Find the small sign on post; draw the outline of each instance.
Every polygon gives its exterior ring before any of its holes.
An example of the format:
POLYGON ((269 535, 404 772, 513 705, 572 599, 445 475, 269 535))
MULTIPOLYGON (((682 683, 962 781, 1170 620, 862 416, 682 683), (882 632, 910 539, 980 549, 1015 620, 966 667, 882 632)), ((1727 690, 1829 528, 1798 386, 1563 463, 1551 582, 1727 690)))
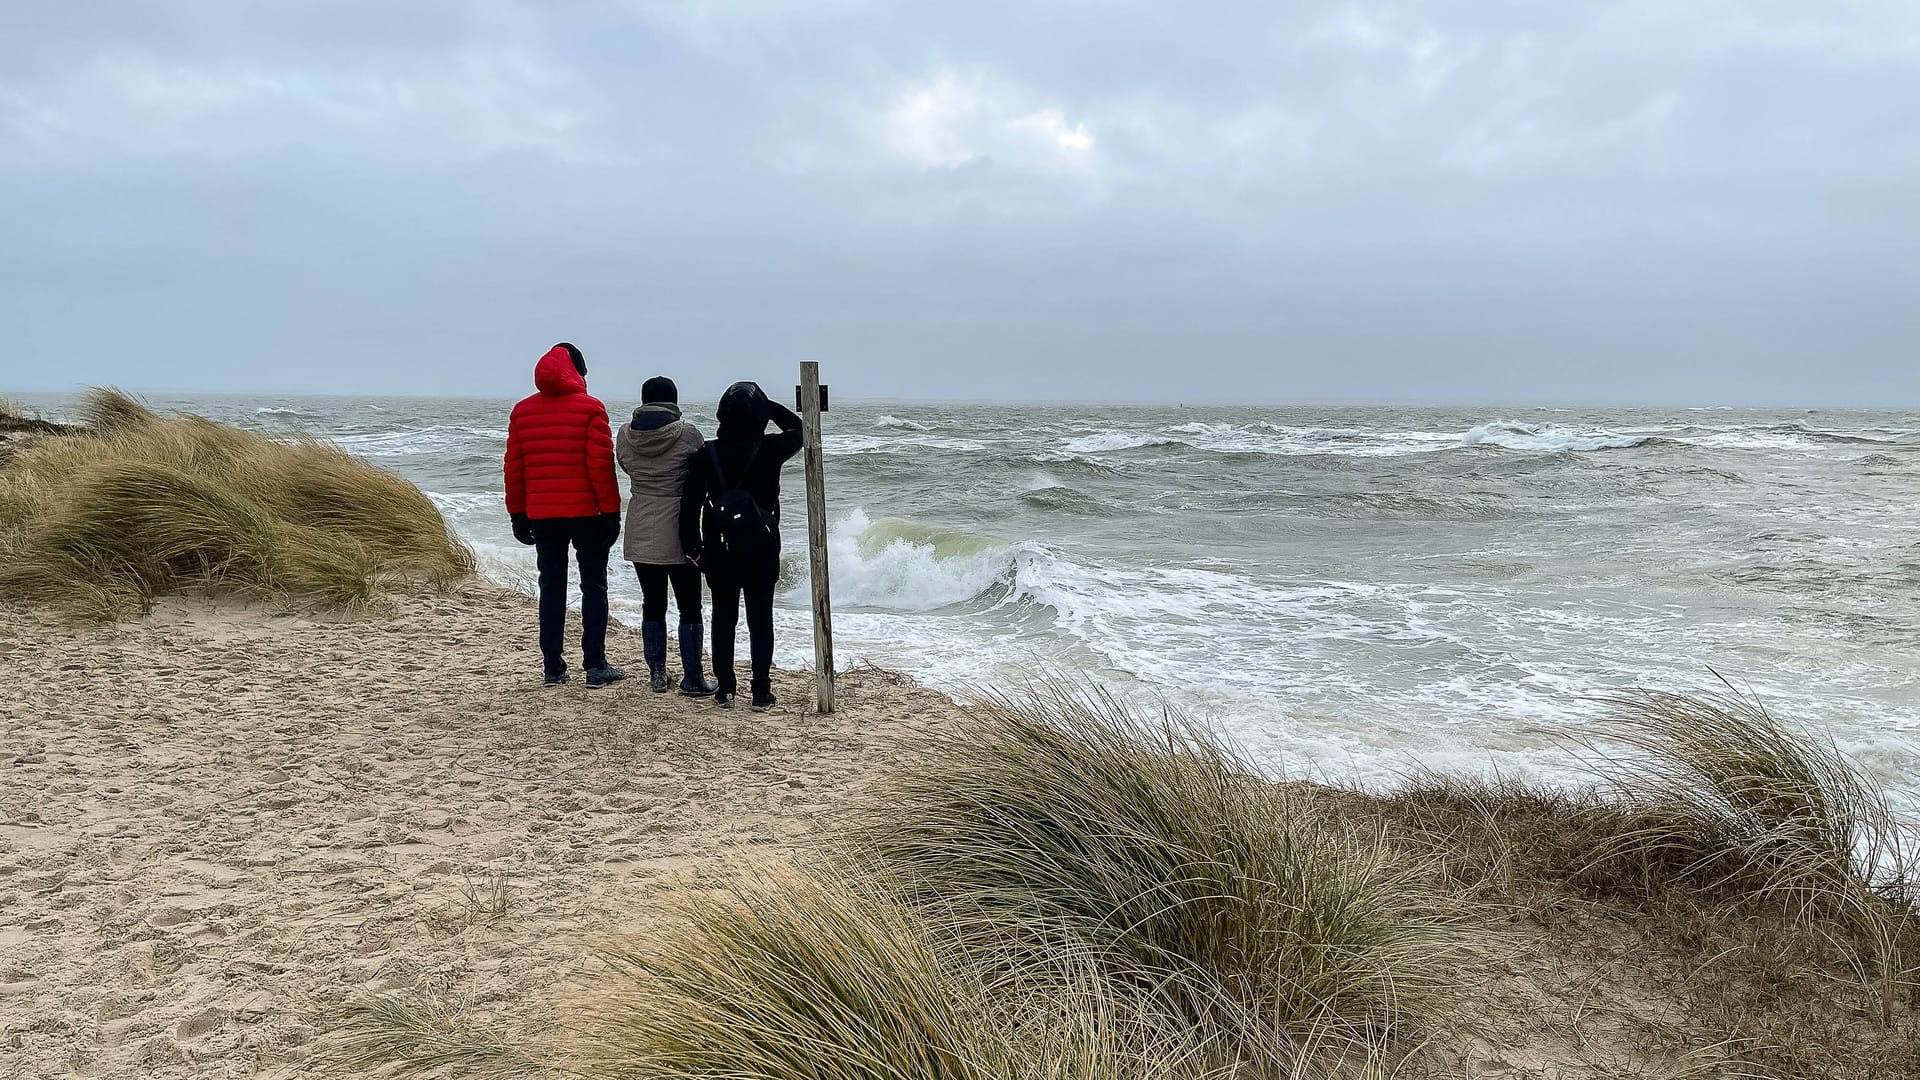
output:
POLYGON ((809 560, 815 655, 815 704, 817 713, 828 714, 835 712, 831 614, 821 417, 826 408, 826 387, 819 382, 818 362, 806 361, 800 364, 800 384, 797 390, 799 410, 804 423, 804 460, 807 489, 809 560))

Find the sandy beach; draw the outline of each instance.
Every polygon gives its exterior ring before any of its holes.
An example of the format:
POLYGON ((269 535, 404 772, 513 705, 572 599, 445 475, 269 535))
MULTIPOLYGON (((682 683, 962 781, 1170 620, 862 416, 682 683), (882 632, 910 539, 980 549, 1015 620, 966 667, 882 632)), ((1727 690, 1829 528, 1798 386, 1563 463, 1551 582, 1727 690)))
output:
MULTIPOLYGON (((559 1063, 573 1004, 605 973, 592 947, 645 928, 650 901, 677 887, 721 884, 747 866, 792 858, 833 809, 893 754, 958 715, 954 702, 895 673, 867 669, 842 676, 838 715, 813 715, 807 675, 776 672, 780 706, 766 714, 649 692, 638 679, 604 690, 539 685, 533 603, 500 587, 472 582, 443 593, 404 595, 356 616, 296 616, 210 599, 163 598, 150 615, 113 626, 77 627, 26 607, 0 606, 0 653, 8 673, 0 703, 0 1078, 358 1077, 327 1052, 350 1003, 381 992, 430 1003, 454 1030, 559 1063)), ((1789 942, 1774 960, 1726 972, 1727 955, 1772 955, 1769 937, 1717 937, 1591 902, 1558 885, 1482 883, 1474 931, 1487 945, 1462 1026, 1423 1048, 1399 1076, 1524 1078, 1700 1076, 1787 1039, 1786 1075, 1883 1075, 1842 1061, 1898 1059, 1911 1015, 1882 1029, 1860 995, 1821 982, 1789 942)), ((614 627, 610 655, 631 670, 641 650, 636 630, 614 627)), ((1320 789, 1363 824, 1385 804, 1320 789)))
MULTIPOLYGON (((649 885, 699 879, 792 841, 894 736, 952 707, 946 699, 881 673, 846 675, 838 715, 813 716, 807 677, 778 673, 779 707, 764 714, 649 692, 640 680, 603 690, 539 685, 533 605, 494 586, 470 585, 449 595, 399 598, 391 611, 346 618, 292 617, 202 600, 164 600, 151 617, 110 629, 68 628, 41 614, 0 606, 0 650, 8 675, 0 701, 0 1077, 311 1076, 316 1040, 341 1002, 365 991, 430 989, 503 1021, 533 1015, 586 966, 581 940, 618 922, 649 885)), ((641 650, 636 630, 615 628, 611 655, 633 668, 641 650)))

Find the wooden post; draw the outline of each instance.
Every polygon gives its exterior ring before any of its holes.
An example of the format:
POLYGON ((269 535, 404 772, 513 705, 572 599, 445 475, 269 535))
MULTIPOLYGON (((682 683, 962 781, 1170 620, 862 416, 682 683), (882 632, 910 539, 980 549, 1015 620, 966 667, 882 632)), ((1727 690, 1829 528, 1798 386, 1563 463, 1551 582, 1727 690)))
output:
POLYGON ((804 429, 804 456, 807 490, 809 557, 816 676, 815 703, 817 712, 828 715, 835 711, 833 652, 827 540, 828 535, 821 428, 821 400, 818 362, 806 361, 800 364, 800 400, 804 429))

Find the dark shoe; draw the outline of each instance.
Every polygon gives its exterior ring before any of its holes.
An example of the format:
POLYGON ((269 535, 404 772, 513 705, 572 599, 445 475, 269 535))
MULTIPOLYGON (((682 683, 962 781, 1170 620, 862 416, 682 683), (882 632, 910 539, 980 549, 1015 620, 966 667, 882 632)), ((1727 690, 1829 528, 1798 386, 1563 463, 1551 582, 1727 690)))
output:
POLYGON ((666 626, 664 621, 647 621, 642 623, 643 651, 648 671, 650 688, 658 694, 668 691, 669 682, 666 670, 666 626))
POLYGON ((717 690, 714 695, 714 699, 716 706, 720 708, 729 709, 733 707, 735 696, 733 692, 722 690, 717 690))
POLYGON ((554 686, 566 684, 570 681, 570 677, 565 671, 555 673, 547 673, 544 677, 544 686, 554 686))
POLYGON ((692 697, 703 697, 712 695, 718 690, 717 684, 698 675, 688 674, 683 677, 680 687, 680 693, 685 696, 692 697))
POLYGON ((597 667, 586 670, 586 684, 589 689, 600 688, 622 680, 626 677, 624 671, 618 668, 610 666, 597 667))
POLYGON ((777 705, 777 697, 770 691, 755 691, 752 696, 751 707, 757 711, 765 711, 777 705))

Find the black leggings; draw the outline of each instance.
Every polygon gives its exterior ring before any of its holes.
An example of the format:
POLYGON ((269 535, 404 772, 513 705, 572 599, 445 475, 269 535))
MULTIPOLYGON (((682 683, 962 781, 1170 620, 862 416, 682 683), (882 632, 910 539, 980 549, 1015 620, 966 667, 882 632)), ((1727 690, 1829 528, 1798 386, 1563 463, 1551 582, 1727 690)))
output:
POLYGON ((721 691, 730 694, 737 692, 737 680, 733 665, 740 602, 744 596, 750 641, 752 672, 751 690, 758 695, 769 692, 774 640, 772 615, 778 570, 777 564, 770 573, 754 573, 745 578, 715 575, 708 577, 713 599, 712 630, 712 654, 716 680, 721 691))
POLYGON ((700 572, 696 566, 686 563, 674 566, 635 563, 634 567, 643 592, 643 619, 650 622, 665 622, 670 583, 681 625, 702 623, 702 606, 700 572))

